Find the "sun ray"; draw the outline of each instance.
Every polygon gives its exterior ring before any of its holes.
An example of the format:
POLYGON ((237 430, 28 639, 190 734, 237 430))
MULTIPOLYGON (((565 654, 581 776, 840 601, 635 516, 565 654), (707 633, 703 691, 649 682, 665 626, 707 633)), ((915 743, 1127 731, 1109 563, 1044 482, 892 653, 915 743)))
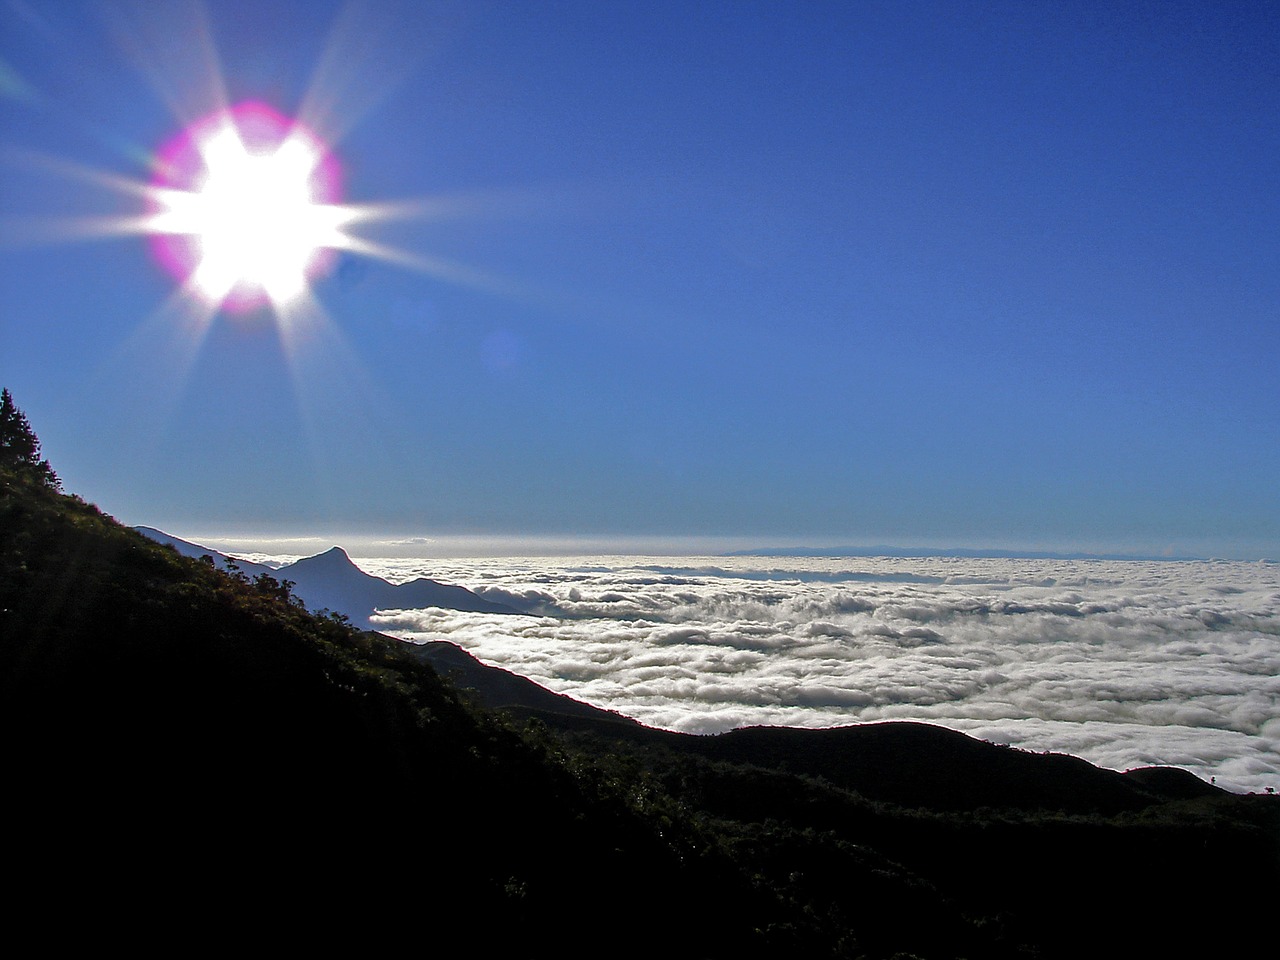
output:
POLYGON ((167 105, 172 115, 184 125, 189 125, 212 110, 227 108, 229 101, 206 5, 200 0, 167 0, 162 4, 142 2, 105 7, 102 13, 116 45, 133 66, 146 78, 150 86, 167 105))
POLYGON ((16 164, 103 187, 124 196, 146 197, 150 190, 149 185, 143 181, 91 167, 49 154, 37 151, 9 147, 3 150, 4 159, 16 164))
POLYGON ((139 215, 124 216, 31 217, 7 217, 0 220, 0 246, 9 249, 27 249, 70 242, 109 239, 132 235, 148 235, 151 231, 150 217, 139 215))
POLYGON ((128 412, 132 442, 141 444, 140 456, 151 457, 172 428, 172 420, 193 367, 213 324, 218 309, 183 287, 177 287, 163 303, 140 322, 126 339, 104 357, 82 389, 86 402, 100 402, 102 392, 118 393, 115 403, 128 412))
POLYGON ((333 21, 297 115, 301 122, 320 133, 331 144, 339 141, 388 95, 419 67, 429 50, 431 38, 442 39, 444 34, 436 14, 425 3, 415 14, 415 29, 406 31, 403 8, 392 13, 385 4, 372 0, 347 0, 333 21))
MULTIPOLYGON (((400 425, 401 416, 383 386, 369 373, 339 326, 309 288, 287 302, 274 307, 277 334, 289 374, 295 405, 303 425, 305 443, 312 461, 312 471, 322 494, 336 484, 335 454, 360 457, 364 462, 377 463, 381 472, 393 469, 397 459, 392 451, 369 446, 387 433, 387 424, 400 425)), ((402 432, 393 428, 392 435, 402 432)))
POLYGON ((496 275, 451 260, 422 253, 413 253, 388 245, 347 233, 340 249, 386 262, 453 283, 497 294, 522 297, 527 293, 519 285, 496 275))

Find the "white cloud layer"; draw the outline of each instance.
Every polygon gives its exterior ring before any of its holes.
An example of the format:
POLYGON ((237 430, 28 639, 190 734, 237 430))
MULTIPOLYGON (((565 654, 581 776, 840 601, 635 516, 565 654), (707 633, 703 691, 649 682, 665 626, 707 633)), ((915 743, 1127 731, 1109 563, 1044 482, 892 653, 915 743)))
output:
POLYGON ((1115 770, 1150 764, 1180 765, 1235 791, 1280 787, 1280 565, 1264 563, 951 559, 695 558, 678 560, 623 558, 433 561, 361 560, 364 569, 397 580, 422 574, 467 587, 530 612, 526 617, 503 617, 438 610, 387 612, 376 621, 386 632, 415 640, 450 639, 487 662, 526 676, 554 690, 660 727, 705 734, 753 724, 824 726, 890 719, 925 720, 1021 748, 1071 753, 1115 770))

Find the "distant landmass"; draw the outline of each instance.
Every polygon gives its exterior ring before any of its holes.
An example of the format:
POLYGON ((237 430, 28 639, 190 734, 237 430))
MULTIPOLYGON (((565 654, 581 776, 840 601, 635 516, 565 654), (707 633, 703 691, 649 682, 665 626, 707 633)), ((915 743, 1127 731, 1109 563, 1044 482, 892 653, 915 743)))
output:
POLYGON ((1121 773, 1100 768, 1066 754, 1039 754, 993 744, 932 724, 895 721, 816 729, 777 727, 741 728, 713 736, 683 734, 644 726, 633 719, 552 692, 507 670, 485 664, 449 641, 436 641, 416 646, 413 653, 461 688, 471 690, 485 707, 539 720, 550 727, 596 739, 811 776, 881 802, 959 811, 988 807, 1014 808, 1026 811, 1049 808, 1080 814, 1133 812, 1163 801, 1225 796, 1225 792, 1184 770, 1166 767, 1141 768, 1121 773))
POLYGON ((181 539, 149 526, 137 525, 135 529, 156 542, 173 547, 181 555, 198 559, 204 556, 210 556, 217 568, 226 572, 238 570, 250 578, 264 574, 275 576, 280 572, 278 568, 245 560, 222 553, 212 548, 181 539))
POLYGON ((846 546, 825 548, 803 547, 749 549, 722 554, 733 557, 870 557, 919 558, 951 557, 962 558, 1077 560, 1174 561, 1201 561, 1209 558, 1186 555, 1102 554, 1076 552, 1065 552, 961 548, 898 547, 885 545, 863 546, 846 546))
POLYGON ((438 608, 473 612, 516 615, 520 612, 503 604, 484 599, 464 587, 446 584, 427 578, 420 578, 401 584, 394 584, 360 570, 342 548, 336 546, 325 552, 277 568, 238 559, 146 526, 137 526, 138 531, 158 542, 171 546, 182 555, 195 558, 209 555, 220 570, 238 570, 251 579, 264 575, 293 582, 293 593, 313 611, 328 610, 346 615, 356 625, 364 629, 373 628, 371 617, 376 610, 438 608))
POLYGON ((503 669, 485 664, 454 643, 441 640, 416 644, 410 648, 412 657, 427 663, 459 688, 473 691, 485 707, 538 717, 557 725, 566 719, 586 721, 600 729, 621 725, 635 731, 650 730, 637 721, 624 715, 599 708, 552 691, 527 678, 503 669))

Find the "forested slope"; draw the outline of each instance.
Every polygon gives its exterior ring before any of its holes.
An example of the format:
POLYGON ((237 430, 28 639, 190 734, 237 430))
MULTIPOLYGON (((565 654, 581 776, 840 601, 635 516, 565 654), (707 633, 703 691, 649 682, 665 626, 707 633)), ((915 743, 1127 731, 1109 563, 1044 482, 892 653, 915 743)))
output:
POLYGON ((61 915, 71 903, 100 922, 118 923, 141 908, 137 934, 151 935, 180 915, 213 935, 257 918, 306 938, 366 938, 385 931, 385 910, 432 917, 490 946, 540 952, 559 939, 581 945, 608 937, 630 951, 674 935, 660 915, 672 903, 698 903, 721 919, 686 932, 692 951, 754 950, 775 939, 756 932, 758 918, 788 914, 722 856, 700 854, 697 836, 670 830, 589 766, 549 752, 461 699, 430 668, 412 659, 400 642, 307 613, 274 580, 241 581, 161 546, 30 476, 0 467, 0 696, 8 824, 5 871, 18 881, 18 915, 61 915))

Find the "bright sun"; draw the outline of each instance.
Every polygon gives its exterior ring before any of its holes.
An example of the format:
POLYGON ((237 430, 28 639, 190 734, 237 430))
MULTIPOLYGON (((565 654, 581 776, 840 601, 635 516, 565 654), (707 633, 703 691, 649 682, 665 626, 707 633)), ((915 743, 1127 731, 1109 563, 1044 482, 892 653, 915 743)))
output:
POLYGON ((342 228, 353 215, 338 203, 337 164, 317 136, 262 104, 247 103, 220 112, 193 125, 160 151, 151 191, 154 207, 150 225, 155 250, 163 263, 207 301, 235 310, 253 307, 267 300, 276 305, 286 304, 307 290, 310 281, 333 265, 333 251, 347 243, 342 228))

